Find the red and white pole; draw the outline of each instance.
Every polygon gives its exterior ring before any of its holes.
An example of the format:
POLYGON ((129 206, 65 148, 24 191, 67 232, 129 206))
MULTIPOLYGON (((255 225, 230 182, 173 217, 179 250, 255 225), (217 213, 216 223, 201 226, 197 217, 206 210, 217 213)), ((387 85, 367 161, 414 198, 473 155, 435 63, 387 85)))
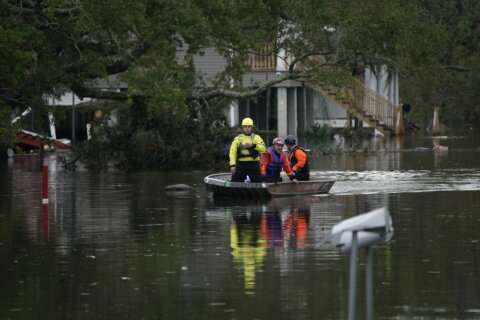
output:
POLYGON ((48 204, 44 204, 43 206, 42 204, 42 225, 43 235, 45 239, 48 239, 49 235, 49 206, 48 204))
POLYGON ((42 204, 48 204, 49 200, 48 199, 48 165, 43 165, 42 170, 42 204))

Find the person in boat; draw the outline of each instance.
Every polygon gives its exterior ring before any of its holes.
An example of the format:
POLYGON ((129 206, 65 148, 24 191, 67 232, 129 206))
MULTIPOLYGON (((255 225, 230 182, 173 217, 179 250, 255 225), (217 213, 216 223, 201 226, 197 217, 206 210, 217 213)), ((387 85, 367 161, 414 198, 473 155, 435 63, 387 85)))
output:
POLYGON ((285 139, 285 143, 289 151, 288 159, 295 174, 295 178, 299 181, 306 181, 310 180, 309 174, 309 170, 308 157, 306 151, 302 148, 297 145, 295 136, 289 134, 285 139))
POLYGON ((264 182, 278 182, 282 181, 280 174, 283 169, 292 182, 298 183, 286 154, 283 151, 284 142, 282 138, 276 137, 273 141, 272 146, 267 149, 262 154, 260 158, 260 169, 264 182))
POLYGON ((245 118, 242 122, 242 127, 243 133, 242 133, 235 137, 230 147, 229 156, 230 170, 232 174, 231 182, 244 182, 248 176, 251 182, 262 182, 262 178, 259 165, 260 154, 262 154, 266 148, 263 139, 258 135, 252 132, 254 124, 252 118, 245 118))

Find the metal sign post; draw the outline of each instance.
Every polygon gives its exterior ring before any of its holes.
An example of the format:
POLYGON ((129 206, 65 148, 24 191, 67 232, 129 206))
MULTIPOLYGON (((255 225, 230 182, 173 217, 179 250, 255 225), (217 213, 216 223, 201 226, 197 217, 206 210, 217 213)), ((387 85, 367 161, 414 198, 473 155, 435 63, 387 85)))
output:
POLYGON ((356 312, 356 294, 358 249, 362 248, 366 248, 366 289, 365 293, 366 297, 366 319, 373 320, 373 252, 372 245, 389 241, 393 235, 393 228, 391 216, 386 208, 383 208, 371 211, 340 222, 333 227, 328 240, 331 244, 341 249, 342 252, 350 252, 350 271, 348 320, 354 320, 356 312))
POLYGON ((352 235, 352 247, 350 255, 350 272, 349 295, 349 306, 348 311, 349 309, 348 320, 355 320, 356 298, 356 286, 357 270, 356 266, 357 256, 357 231, 354 231, 352 235))

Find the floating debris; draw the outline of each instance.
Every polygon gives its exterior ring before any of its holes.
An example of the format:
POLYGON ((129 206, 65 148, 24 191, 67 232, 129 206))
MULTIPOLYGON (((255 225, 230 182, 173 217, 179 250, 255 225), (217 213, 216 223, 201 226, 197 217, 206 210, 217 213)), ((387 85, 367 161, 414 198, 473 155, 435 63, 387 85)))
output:
POLYGON ((193 190, 194 192, 194 188, 190 186, 183 184, 176 184, 174 185, 170 185, 165 188, 167 192, 166 193, 167 197, 178 198, 189 198, 193 196, 194 195, 193 190))
POLYGON ((165 188, 168 191, 193 191, 193 187, 183 184, 173 184, 175 185, 170 185, 165 188))

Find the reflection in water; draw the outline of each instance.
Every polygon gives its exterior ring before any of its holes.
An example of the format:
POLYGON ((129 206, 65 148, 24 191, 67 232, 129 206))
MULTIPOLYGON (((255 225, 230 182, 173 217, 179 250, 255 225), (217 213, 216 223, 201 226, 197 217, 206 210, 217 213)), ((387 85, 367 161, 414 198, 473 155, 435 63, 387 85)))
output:
POLYGON ((266 241, 266 246, 269 248, 283 247, 283 233, 282 220, 278 211, 274 210, 267 210, 262 216, 262 236, 266 241))
POLYGON ((295 206, 289 209, 283 217, 281 211, 277 208, 269 206, 262 216, 262 236, 266 241, 266 246, 269 248, 296 249, 300 249, 305 247, 305 241, 308 234, 309 208, 302 208, 300 209, 295 206))
POLYGON ((12 201, 12 165, 13 159, 8 159, 8 161, 0 161, 0 200, 1 198, 0 205, 0 215, 11 211, 12 201))
POLYGON ((256 273, 263 272, 264 262, 267 250, 273 250, 276 257, 282 257, 285 250, 304 249, 308 233, 308 227, 310 212, 310 207, 304 203, 299 207, 297 203, 301 198, 287 198, 282 200, 275 199, 271 200, 265 200, 263 204, 255 201, 251 204, 246 204, 246 209, 237 207, 233 207, 233 217, 230 230, 230 240, 234 265, 237 270, 243 273, 245 294, 250 295, 254 295, 256 273))
POLYGON ((265 242, 262 238, 260 224, 261 224, 262 214, 259 212, 239 213, 233 213, 233 221, 231 225, 230 232, 231 253, 233 257, 235 268, 244 273, 245 293, 250 295, 254 293, 255 281, 255 276, 256 272, 261 272, 263 266, 266 253, 265 242))
MULTIPOLYGON (((375 319, 479 319, 480 273, 478 266, 480 189, 479 151, 469 151, 475 144, 450 139, 441 143, 449 146, 449 152, 435 160, 433 151, 417 152, 416 147, 431 147, 431 137, 416 145, 406 136, 402 152, 382 152, 370 154, 345 154, 325 156, 315 164, 314 176, 332 178, 337 180, 329 195, 264 199, 208 199, 202 178, 212 172, 108 172, 92 174, 80 168, 77 172, 65 172, 50 159, 50 204, 46 215, 41 205, 41 174, 37 159, 31 156, 15 158, 0 166, 0 319, 34 319, 39 317, 53 319, 272 319, 346 319, 348 287, 348 256, 331 247, 315 248, 328 236, 333 225, 346 218, 386 205, 392 215, 396 234, 386 248, 375 252, 375 319), (166 194, 165 185, 185 183, 194 187, 194 192, 189 196, 166 194)), ((360 271, 365 262, 360 254, 360 271)))
POLYGON ((42 228, 43 238, 46 240, 48 240, 49 236, 49 206, 47 205, 42 205, 42 228))
POLYGON ((296 248, 300 249, 305 247, 305 242, 308 234, 309 212, 306 208, 302 210, 292 210, 288 216, 284 224, 284 238, 287 243, 289 248, 296 248))

